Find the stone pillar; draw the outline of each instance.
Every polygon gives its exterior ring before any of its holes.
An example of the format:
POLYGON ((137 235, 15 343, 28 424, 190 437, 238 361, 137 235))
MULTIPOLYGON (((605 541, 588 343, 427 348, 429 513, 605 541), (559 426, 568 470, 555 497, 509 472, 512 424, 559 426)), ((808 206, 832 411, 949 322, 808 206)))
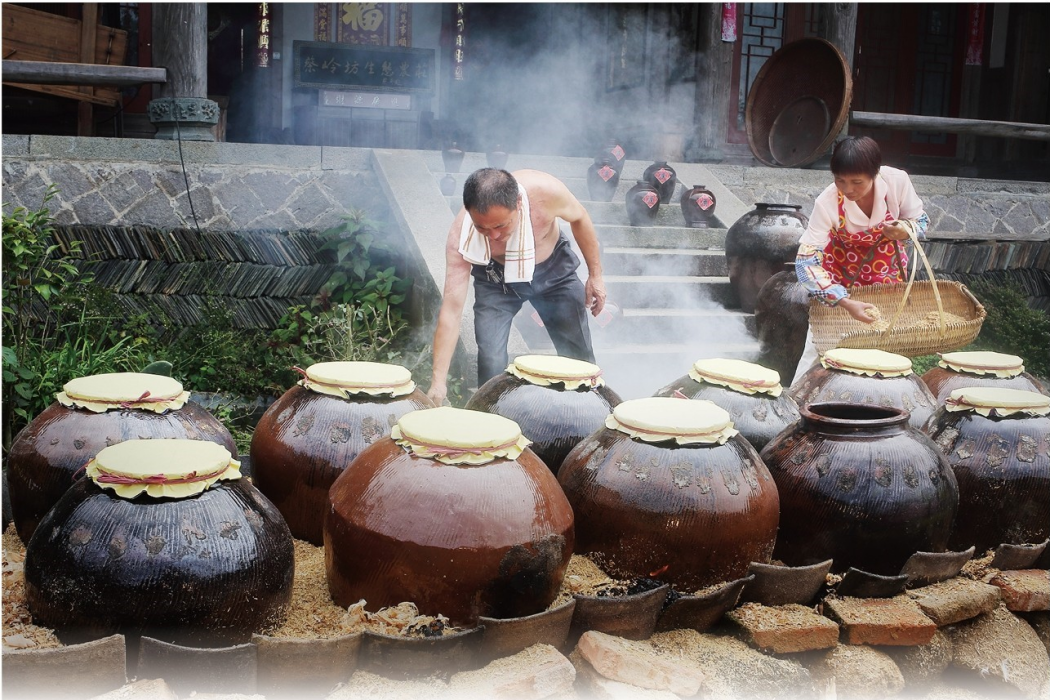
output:
POLYGON ((220 111, 218 104, 207 98, 207 7, 205 3, 158 3, 153 5, 153 64, 167 69, 167 82, 160 86, 160 98, 152 100, 147 107, 150 120, 158 129, 155 139, 194 141, 215 141, 214 128, 219 119, 220 111))
POLYGON ((699 9, 699 52, 697 64, 696 103, 696 150, 688 154, 701 161, 718 162, 724 159, 724 148, 727 138, 727 118, 731 88, 734 43, 721 41, 721 3, 702 3, 699 9))
MULTIPOLYGON (((853 75, 853 68, 858 8, 856 3, 820 3, 818 7, 818 35, 836 46, 843 54, 848 65, 851 76, 853 75)), ((847 118, 839 134, 840 138, 848 133, 849 121, 847 118)))

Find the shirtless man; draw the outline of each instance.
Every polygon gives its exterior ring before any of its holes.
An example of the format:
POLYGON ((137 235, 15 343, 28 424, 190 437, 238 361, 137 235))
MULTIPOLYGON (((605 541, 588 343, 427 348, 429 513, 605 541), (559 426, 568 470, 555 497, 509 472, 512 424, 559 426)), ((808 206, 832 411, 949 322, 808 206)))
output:
POLYGON ((475 335, 478 347, 478 386, 506 369, 509 362, 507 348, 512 320, 526 300, 534 306, 560 355, 594 363, 586 311, 597 316, 604 307, 606 296, 596 234, 587 211, 559 179, 534 169, 509 172, 485 167, 469 176, 464 185, 463 204, 450 229, 446 246, 446 276, 443 300, 434 337, 432 381, 427 395, 439 406, 446 400, 448 371, 460 332, 461 318, 471 276, 475 285, 475 335), (585 286, 574 270, 581 264, 556 219, 567 222, 587 264, 588 278, 585 286), (534 252, 528 245, 527 226, 531 223, 534 252))

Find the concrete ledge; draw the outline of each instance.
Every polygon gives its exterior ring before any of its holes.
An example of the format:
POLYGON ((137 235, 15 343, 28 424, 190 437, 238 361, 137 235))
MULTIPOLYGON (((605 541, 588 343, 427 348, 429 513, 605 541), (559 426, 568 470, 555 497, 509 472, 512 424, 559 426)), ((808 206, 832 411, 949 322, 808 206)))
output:
POLYGON ((28 155, 30 137, 27 135, 2 135, 2 151, 4 157, 28 155))
POLYGON ((371 171, 373 163, 372 149, 361 148, 329 147, 321 146, 321 169, 328 170, 371 171))

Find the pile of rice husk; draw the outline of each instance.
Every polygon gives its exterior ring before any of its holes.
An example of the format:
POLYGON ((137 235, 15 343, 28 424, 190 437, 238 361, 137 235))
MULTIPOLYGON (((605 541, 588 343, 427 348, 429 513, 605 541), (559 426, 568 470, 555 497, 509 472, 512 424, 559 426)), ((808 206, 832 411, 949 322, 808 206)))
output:
POLYGON ((987 583, 999 573, 999 570, 990 566, 995 554, 995 550, 988 550, 983 556, 972 558, 963 565, 959 575, 970 579, 987 583))
POLYGON ((558 607, 577 595, 597 597, 609 597, 622 596, 640 593, 659 587, 661 582, 646 578, 626 579, 616 579, 607 574, 591 555, 573 555, 571 559, 558 594, 548 610, 558 607))
POLYGON ((442 636, 462 631, 452 626, 444 615, 422 615, 414 603, 406 602, 371 613, 365 610, 366 601, 362 600, 346 608, 336 605, 331 599, 327 584, 324 548, 296 539, 294 543, 295 569, 292 598, 284 623, 263 633, 272 637, 304 639, 328 639, 367 630, 393 636, 442 636))
POLYGON ((62 646, 53 630, 33 624, 26 602, 26 590, 24 574, 25 546, 20 539, 12 522, 2 536, 2 646, 4 650, 39 649, 54 648, 62 646))
MULTIPOLYGON (((905 324, 898 322, 897 327, 903 329, 917 329, 940 328, 941 313, 935 310, 929 312, 923 317, 905 324)), ((864 309, 864 314, 873 320, 868 327, 877 331, 886 331, 889 327, 889 321, 882 314, 878 307, 864 309)), ((968 319, 945 311, 944 320, 946 326, 955 323, 965 323, 968 319)))

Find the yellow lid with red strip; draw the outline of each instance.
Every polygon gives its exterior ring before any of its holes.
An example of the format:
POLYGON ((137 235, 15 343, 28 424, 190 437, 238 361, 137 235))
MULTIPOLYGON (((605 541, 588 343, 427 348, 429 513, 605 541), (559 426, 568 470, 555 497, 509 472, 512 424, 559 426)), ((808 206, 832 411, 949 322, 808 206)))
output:
POLYGON ((304 375, 298 384, 314 392, 349 399, 352 395, 387 396, 396 397, 412 393, 416 386, 407 368, 394 364, 360 361, 335 361, 312 364, 305 372, 299 371, 304 375))
POLYGON ((952 391, 945 403, 945 409, 950 412, 973 411, 984 416, 1004 417, 1018 413, 1036 416, 1050 415, 1050 397, 1036 392, 996 387, 965 387, 952 391))
POLYGON ((74 379, 64 384, 63 391, 56 394, 56 400, 64 406, 84 409, 99 413, 110 410, 131 409, 145 410, 161 413, 182 408, 189 399, 189 392, 184 390, 182 384, 171 377, 146 373, 125 372, 97 374, 74 379))
POLYGON ((698 444, 723 444, 739 432, 734 429, 729 413, 710 401, 663 397, 650 397, 625 401, 614 408, 613 412, 606 420, 606 426, 624 433, 636 439, 647 442, 659 442, 673 440, 679 445, 698 444))
POLYGON ((698 383, 706 383, 724 386, 738 392, 748 394, 764 393, 777 398, 782 392, 779 373, 760 365, 735 359, 711 358, 696 361, 688 374, 698 383))
POLYGON ((906 376, 912 374, 912 363, 910 359, 904 356, 876 349, 866 349, 834 348, 826 352, 821 358, 822 367, 848 372, 856 375, 891 377, 906 376))
POLYGON ((241 478, 240 464, 225 447, 211 441, 167 438, 129 440, 102 449, 86 466, 86 473, 99 487, 110 489, 123 498, 132 499, 144 492, 151 497, 182 498, 200 493, 221 480, 235 480, 241 478))
POLYGON ((524 355, 516 358, 507 368, 507 372, 530 383, 541 386, 549 386, 555 383, 561 383, 569 390, 574 390, 582 386, 591 387, 603 386, 602 370, 595 364, 562 356, 542 355, 524 355))
POLYGON ((495 414, 450 407, 440 407, 413 411, 401 417, 391 431, 391 438, 404 448, 419 457, 430 458, 448 464, 461 464, 482 465, 499 458, 515 460, 531 442, 523 436, 517 422, 495 414))
POLYGON ((940 353, 938 365, 943 368, 978 375, 992 375, 1002 378, 1015 377, 1024 371, 1024 363, 1022 358, 1015 355, 986 351, 968 351, 958 352, 940 353))

